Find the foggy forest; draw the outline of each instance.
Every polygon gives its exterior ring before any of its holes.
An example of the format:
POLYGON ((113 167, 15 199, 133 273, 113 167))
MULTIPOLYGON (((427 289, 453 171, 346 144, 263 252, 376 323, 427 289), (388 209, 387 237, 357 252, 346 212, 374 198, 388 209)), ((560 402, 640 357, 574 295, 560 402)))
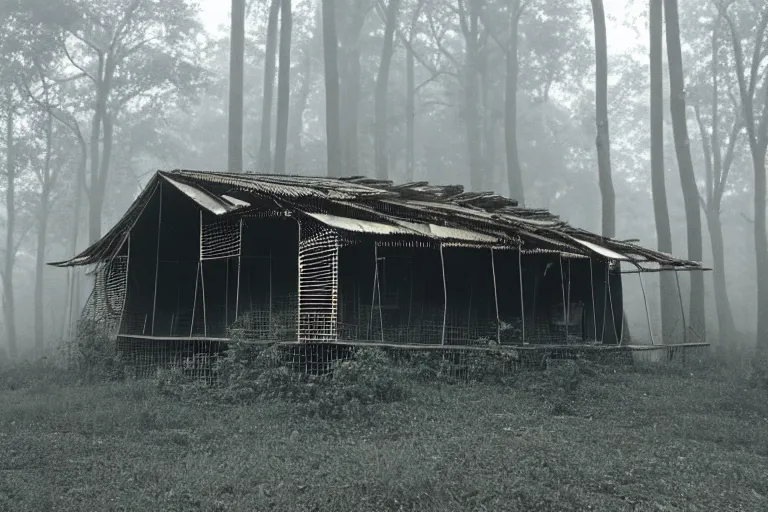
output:
MULTIPOLYGON (((212 24, 194 0, 0 0, 0 273, 2 289, 0 364, 43 356, 70 339, 94 283, 82 268, 53 268, 48 263, 71 258, 102 237, 122 217, 156 171, 177 169, 329 177, 364 176, 398 183, 421 182, 496 193, 518 201, 519 206, 549 210, 573 226, 702 263, 704 270, 624 275, 624 334, 633 345, 689 342, 709 344, 714 354, 768 353, 768 241, 766 201, 766 159, 768 147, 768 3, 764 0, 265 0, 221 0, 222 24, 212 24)), ((378 446, 378 456, 344 446, 341 453, 360 461, 368 478, 389 478, 348 496, 379 496, 377 504, 343 497, 334 476, 323 476, 329 489, 304 499, 295 472, 314 472, 320 463, 308 456, 294 467, 273 469, 288 485, 280 489, 267 473, 259 475, 244 501, 204 493, 184 506, 179 494, 154 496, 169 510, 252 510, 264 506, 301 510, 507 510, 495 499, 503 495, 522 510, 651 510, 692 510, 652 485, 624 501, 606 502, 574 492, 569 501, 535 501, 550 492, 527 482, 515 496, 454 474, 467 487, 456 494, 426 475, 448 469, 429 466, 414 452, 378 446)), ((718 433, 746 450, 744 457, 766 456, 764 392, 751 390, 736 400, 745 418, 705 426, 659 422, 660 432, 699 432, 679 463, 706 459, 702 430, 718 433)), ((699 510, 761 510, 768 503, 765 470, 747 462, 725 499, 702 491, 715 473, 687 475, 699 510)), ((230 422, 213 418, 189 420, 226 445, 217 449, 240 453, 218 434, 234 425, 247 435, 249 414, 289 418, 289 438, 266 428, 258 449, 266 459, 271 438, 290 459, 294 440, 309 436, 297 414, 273 403, 230 422)), ((647 392, 681 411, 699 401, 686 372, 657 374, 627 376, 631 402, 647 392)), ((187 408, 158 414, 162 398, 141 398, 144 409, 126 412, 129 423, 154 435, 190 419, 187 408)), ((495 409, 503 393, 493 388, 436 429, 449 437, 451 425, 495 409)), ((415 404, 409 418, 383 408, 408 443, 419 443, 417 421, 434 421, 415 404)), ((436 409, 474 398, 472 388, 458 390, 456 397, 437 387, 418 398, 436 409)), ((593 396, 574 398, 566 392, 545 403, 570 410, 582 399, 580 418, 601 417, 593 396)), ((606 433, 607 443, 620 454, 614 464, 645 467, 651 459, 606 433)), ((48 502, 14 498, 0 475, 0 510, 43 510, 48 502)), ((551 426, 553 440, 520 450, 569 450, 565 423, 551 426)), ((511 392, 529 414, 540 415, 536 388, 511 392)), ((75 499, 68 494, 70 510, 109 509, 95 494, 75 499)), ((331 457, 335 428, 323 422, 323 436, 313 457, 331 457)), ((466 448, 453 447, 468 458, 459 464, 485 475, 488 469, 466 448)), ((567 459, 567 478, 596 479, 574 459, 567 459)), ((33 424, 26 399, 1 405, 33 424)), ((92 424, 123 413, 111 401, 92 424)), ((172 437, 166 442, 195 450, 199 441, 172 437)), ((498 440, 483 440, 476 453, 490 453, 498 440)), ((727 401, 709 384, 707 399, 727 401)), ((59 411, 50 401, 40 401, 39 410, 59 411)), ((83 405, 73 391, 62 403, 83 405)), ((625 414, 632 424, 646 405, 625 414)), ((171 473, 192 489, 192 477, 171 473)), ((60 411, 74 426, 77 413, 60 411)), ((140 508, 143 497, 122 510, 140 508)))
MULTIPOLYGON (((206 32, 198 8, 190 2, 7 0, 2 42, 3 129, 3 352, 12 355, 55 343, 65 335, 89 291, 83 277, 44 265, 73 255, 98 238, 120 217, 154 170, 178 168, 306 175, 371 176, 400 183, 412 181, 462 185, 468 190, 493 190, 530 207, 549 209, 574 225, 702 262, 713 271, 679 276, 691 332, 702 341, 754 345, 758 331, 765 338, 768 305, 766 248, 765 212, 765 164, 768 121, 767 14, 762 2, 680 2, 676 12, 662 13, 660 5, 620 21, 638 35, 621 53, 611 52, 601 2, 482 1, 300 2, 235 2, 230 31, 206 32)), ((628 327, 633 339, 648 341, 682 329, 674 277, 648 276, 645 285, 653 327, 649 333, 639 280, 625 277, 628 327)))

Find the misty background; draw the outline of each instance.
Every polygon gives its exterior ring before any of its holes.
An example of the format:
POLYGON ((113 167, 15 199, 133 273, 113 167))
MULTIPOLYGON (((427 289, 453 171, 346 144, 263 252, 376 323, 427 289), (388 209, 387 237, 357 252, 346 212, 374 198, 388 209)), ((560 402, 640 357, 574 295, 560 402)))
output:
MULTIPOLYGON (((592 2, 562 2, 558 0, 234 0, 245 5, 242 110, 242 171, 313 175, 359 175, 464 186, 468 190, 490 190, 523 200, 526 207, 546 208, 576 226, 603 233, 596 139, 596 52, 592 2), (339 165, 329 170, 323 7, 336 3, 339 165), (513 105, 518 169, 510 172, 509 113, 513 105), (517 73, 511 72, 512 52, 517 56, 517 73)), ((230 4, 222 1, 148 0, 0 0, 0 134, 0 215, 3 305, 0 357, 54 345, 67 335, 91 289, 84 272, 46 267, 44 263, 69 258, 103 235, 121 216, 156 169, 225 170, 231 165, 230 4)), ((768 98, 768 8, 760 1, 678 1, 688 138, 698 194, 704 265, 716 271, 704 273, 704 328, 697 329, 689 341, 704 339, 714 344, 754 343, 758 316, 755 235, 755 141, 764 135, 768 98), (745 116, 745 91, 755 119, 745 116)), ((610 167, 615 196, 615 237, 658 247, 651 176, 651 94, 649 6, 662 2, 606 1, 610 167)), ((662 326, 662 301, 676 330, 681 299, 687 319, 691 314, 691 274, 679 273, 681 290, 662 288, 658 274, 625 274, 625 312, 634 343, 658 342, 670 332, 662 326)), ((671 119, 667 46, 663 38, 663 172, 673 254, 688 256, 686 212, 671 119)))

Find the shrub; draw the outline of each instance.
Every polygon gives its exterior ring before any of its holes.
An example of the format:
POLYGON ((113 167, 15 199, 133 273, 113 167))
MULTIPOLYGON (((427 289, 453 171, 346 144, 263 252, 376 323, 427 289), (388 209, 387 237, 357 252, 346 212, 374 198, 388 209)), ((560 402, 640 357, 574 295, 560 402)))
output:
POLYGON ((236 340, 231 343, 226 357, 221 359, 218 364, 220 384, 215 390, 217 397, 231 403, 278 399, 287 400, 296 404, 307 414, 324 418, 336 418, 359 415, 370 411, 369 405, 402 400, 408 396, 402 377, 385 354, 380 350, 363 349, 356 351, 351 359, 335 363, 327 375, 309 375, 290 368, 279 345, 260 345, 236 340))
POLYGON ((106 333, 97 321, 85 320, 78 323, 75 340, 64 344, 63 349, 67 352, 68 364, 78 369, 87 380, 120 380, 126 378, 125 366, 117 350, 115 338, 106 333))
POLYGON ((386 353, 379 349, 362 348, 356 351, 352 359, 341 362, 335 369, 333 373, 333 384, 347 393, 350 399, 356 399, 362 404, 369 404, 377 402, 391 402, 403 400, 408 394, 404 384, 403 374, 397 370, 386 353))

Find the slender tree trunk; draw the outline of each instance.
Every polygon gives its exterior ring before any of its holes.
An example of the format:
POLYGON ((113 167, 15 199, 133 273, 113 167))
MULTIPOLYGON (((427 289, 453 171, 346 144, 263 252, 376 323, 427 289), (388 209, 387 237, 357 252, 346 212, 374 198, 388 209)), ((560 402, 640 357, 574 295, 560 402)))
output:
POLYGON ((322 0, 324 67, 325 93, 326 99, 326 128, 327 150, 327 176, 339 176, 341 171, 341 148, 339 110, 338 44, 335 19, 335 0, 322 0))
POLYGON ((359 174, 359 107, 361 92, 361 75, 359 50, 355 47, 344 54, 344 73, 341 81, 344 100, 344 108, 342 113, 340 110, 340 125, 343 136, 342 143, 343 157, 341 175, 348 176, 359 174))
POLYGON ((599 182, 602 200, 602 235, 609 237, 614 237, 616 228, 615 217, 615 194, 612 179, 610 156, 610 146, 607 101, 607 41, 604 9, 602 0, 591 0, 592 6, 595 37, 596 65, 596 110, 597 132, 596 143, 598 160, 599 182))
POLYGON ((415 98, 416 94, 415 87, 415 59, 411 47, 410 43, 406 49, 406 166, 406 182, 414 181, 415 157, 415 98))
POLYGON ((270 6, 267 30, 266 50, 264 74, 261 125, 259 153, 259 171, 266 173, 272 169, 271 129, 273 96, 275 78, 278 17, 281 0, 272 0, 270 6))
POLYGON ((14 115, 13 94, 8 88, 7 93, 6 140, 6 174, 7 178, 6 191, 6 231, 5 258, 2 275, 3 283, 3 302, 9 355, 10 359, 15 359, 18 354, 15 318, 15 307, 13 281, 13 270, 16 251, 14 240, 14 235, 16 215, 15 208, 15 189, 16 171, 15 166, 14 115))
MULTIPOLYGON (((51 178, 52 138, 52 116, 48 107, 46 126, 46 143, 44 167, 42 171, 40 204, 38 214, 38 228, 36 254, 35 277, 34 307, 35 315, 35 349, 41 349, 45 346, 44 329, 45 316, 44 311, 44 278, 47 230, 49 215, 50 184, 51 178)), ((47 97, 45 105, 49 105, 47 97)))
MULTIPOLYGON (((754 205, 755 215, 754 234, 756 257, 756 265, 758 290, 757 305, 758 314, 757 331, 757 346, 764 351, 768 351, 768 314, 764 314, 768 309, 768 233, 766 229, 766 151, 764 145, 762 151, 754 157, 755 187, 754 205)), ((768 121, 765 117, 764 122, 768 121)))
POLYGON ((279 54, 278 97, 277 114, 275 160, 275 174, 286 174, 286 159, 288 128, 288 121, 290 102, 290 69, 291 59, 290 54, 292 23, 291 0, 282 0, 281 9, 280 43, 279 54))
POLYGON ((510 198, 517 200, 520 206, 525 206, 524 188, 518 150, 517 135, 517 99, 519 64, 518 49, 520 10, 520 0, 512 0, 510 10, 510 33, 506 57, 505 96, 504 106, 505 112, 505 142, 507 173, 510 198))
POLYGON ((481 133, 480 118, 478 108, 478 66, 479 54, 478 31, 479 9, 478 0, 469 0, 469 27, 465 35, 466 43, 465 82, 465 124, 468 148, 468 156, 470 172, 470 183, 473 190, 478 191, 482 188, 483 178, 482 174, 484 169, 480 135, 481 133))
MULTIPOLYGON (((99 172, 100 152, 99 147, 103 112, 101 106, 101 100, 97 98, 97 103, 91 123, 90 148, 90 167, 89 214, 89 244, 95 243, 100 238, 101 228, 101 207, 96 200, 99 178, 99 172)), ((99 88, 98 96, 103 94, 99 88)))
POLYGON ((707 211, 707 223, 710 236, 713 256, 714 267, 713 278, 715 299, 720 333, 722 342, 728 342, 735 331, 730 302, 728 298, 725 271, 725 254, 723 236, 723 230, 719 212, 707 211))
POLYGON ((303 125, 304 113, 306 110, 313 80, 312 77, 312 50, 311 46, 306 49, 302 65, 302 81, 298 96, 295 100, 295 104, 290 114, 289 129, 289 135, 288 139, 291 143, 293 150, 295 161, 300 161, 303 150, 302 143, 303 125))
POLYGON ((391 62, 394 51, 394 36, 400 4, 400 0, 390 0, 386 13, 386 19, 384 40, 378 73, 376 78, 375 93, 375 127, 374 142, 376 178, 384 180, 389 178, 387 147, 387 129, 388 125, 387 112, 387 98, 388 84, 391 62))
POLYGON ((245 0, 232 0, 230 53, 229 88, 228 163, 227 168, 229 172, 243 172, 243 102, 244 68, 245 18, 245 0))
MULTIPOLYGON (((665 180, 663 118, 663 75, 662 66, 663 44, 663 0, 650 0, 650 98, 651 164, 651 174, 654 214, 657 237, 657 247, 662 252, 672 254, 672 239, 665 180)), ((660 303, 663 340, 667 342, 677 341, 679 337, 678 325, 680 317, 676 303, 676 283, 672 272, 660 272, 660 303)))
POLYGON ((103 208, 106 192, 106 185, 110 167, 113 138, 113 122, 110 115, 105 112, 100 116, 104 131, 101 156, 97 174, 94 179, 92 174, 89 219, 90 244, 96 242, 101 236, 103 208))
POLYGON ((740 121, 735 122, 724 163, 721 150, 721 137, 719 125, 719 54, 718 19, 713 26, 712 35, 712 60, 711 64, 712 86, 712 132, 709 138, 700 117, 698 106, 696 108, 696 118, 700 128, 705 159, 706 179, 706 200, 704 206, 714 262, 713 280, 718 321, 719 340, 726 342, 732 339, 736 331, 727 289, 725 277, 726 267, 720 211, 722 193, 725 186, 725 178, 733 162, 733 149, 740 130, 740 121))
POLYGON ((111 164, 112 122, 108 112, 107 107, 115 70, 115 62, 111 56, 104 57, 100 54, 98 69, 96 103, 91 130, 91 170, 89 208, 89 243, 95 243, 101 236, 102 219, 104 199, 107 178, 111 164), (99 145, 102 126, 104 131, 101 153, 99 149, 99 145))
MULTIPOLYGON (((80 139, 81 149, 81 159, 78 167, 77 182, 75 188, 72 221, 68 247, 69 247, 69 254, 73 256, 77 253, 80 223, 83 184, 85 183, 87 168, 87 149, 84 140, 80 139)), ((65 339, 74 315, 79 311, 80 305, 75 292, 79 278, 74 269, 68 278, 67 285, 66 307, 65 309, 67 317, 65 321, 64 331, 62 335, 65 339)))
MULTIPOLYGON (((686 107, 677 0, 664 0, 664 11, 666 22, 666 35, 670 82, 670 107, 676 151, 686 214, 687 228, 688 258, 695 261, 702 261, 703 253, 702 232, 698 193, 691 155, 686 119, 686 107)), ((703 272, 693 271, 691 275, 690 306, 690 317, 689 328, 695 333, 696 341, 706 341, 704 297, 704 283, 703 272)))
POLYGON ((483 134, 483 160, 484 164, 483 175, 483 179, 480 185, 482 189, 494 189, 495 176, 496 148, 496 121, 493 112, 492 103, 494 103, 491 76, 488 67, 488 59, 487 56, 482 59, 482 69, 480 74, 481 84, 482 124, 483 134))

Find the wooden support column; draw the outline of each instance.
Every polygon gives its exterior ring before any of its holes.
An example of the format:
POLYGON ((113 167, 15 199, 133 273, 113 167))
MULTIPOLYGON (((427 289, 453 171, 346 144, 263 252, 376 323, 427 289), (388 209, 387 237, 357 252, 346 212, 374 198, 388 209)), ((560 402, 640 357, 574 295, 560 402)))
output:
POLYGON ((239 314, 240 283, 241 279, 242 244, 243 220, 241 216, 239 223, 239 248, 237 260, 237 278, 236 289, 235 312, 235 317, 234 321, 236 322, 238 318, 239 314))
POLYGON ((151 334, 155 336, 155 323, 157 299, 158 282, 159 274, 160 253, 161 233, 162 208, 163 206, 163 184, 161 180, 158 190, 159 196, 159 208, 157 224, 156 264, 153 298, 153 305, 151 327, 151 334))
POLYGON ((518 259, 519 281, 520 288, 521 310, 522 336, 522 342, 525 346, 526 343, 525 328, 525 318, 524 295, 523 281, 522 262, 522 244, 518 244, 518 259))
POLYGON ((491 261, 493 280, 495 307, 497 326, 497 342, 501 345, 501 331, 498 296, 497 282, 495 266, 494 249, 492 248, 490 249, 491 257, 491 261))
POLYGON ((444 296, 444 312, 442 325, 441 342, 442 345, 445 345, 446 326, 447 318, 447 303, 448 299, 447 292, 447 287, 445 271, 445 266, 443 250, 443 245, 444 244, 440 243, 439 247, 441 262, 442 277, 444 296))

